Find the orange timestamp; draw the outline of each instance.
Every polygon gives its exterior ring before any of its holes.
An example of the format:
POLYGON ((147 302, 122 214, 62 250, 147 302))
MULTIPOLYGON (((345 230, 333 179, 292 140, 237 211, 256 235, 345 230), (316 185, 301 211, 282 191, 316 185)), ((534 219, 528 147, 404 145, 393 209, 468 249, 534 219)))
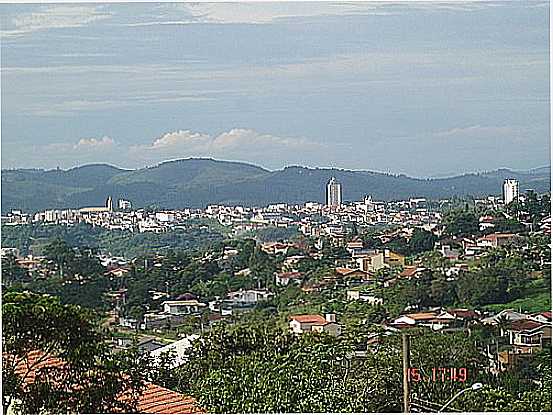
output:
POLYGON ((407 375, 408 381, 417 382, 465 382, 468 376, 468 372, 466 368, 463 367, 459 368, 452 367, 448 368, 438 367, 439 368, 434 367, 429 370, 422 370, 422 369, 413 367, 407 369, 407 375))

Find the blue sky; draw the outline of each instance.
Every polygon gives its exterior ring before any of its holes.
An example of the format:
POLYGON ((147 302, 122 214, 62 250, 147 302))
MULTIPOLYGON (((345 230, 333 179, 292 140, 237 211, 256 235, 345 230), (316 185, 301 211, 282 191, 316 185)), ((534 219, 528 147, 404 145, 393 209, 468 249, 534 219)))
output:
POLYGON ((170 159, 200 157, 246 161, 272 169, 296 165, 384 171, 422 177, 440 176, 505 167, 526 169, 550 164, 549 84, 549 2, 454 2, 421 3, 197 3, 0 5, 1 29, 2 168, 28 167, 65 168, 92 162, 106 162, 130 169, 170 159))

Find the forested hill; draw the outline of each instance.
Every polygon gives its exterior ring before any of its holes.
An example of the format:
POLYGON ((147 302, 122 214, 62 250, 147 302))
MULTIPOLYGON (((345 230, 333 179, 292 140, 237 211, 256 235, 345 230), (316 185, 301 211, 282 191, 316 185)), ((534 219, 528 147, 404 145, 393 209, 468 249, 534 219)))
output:
POLYGON ((529 187, 539 192, 550 191, 550 166, 523 172, 517 172, 505 169, 488 172, 436 179, 418 179, 400 175, 393 175, 368 171, 356 171, 337 169, 316 169, 294 166, 274 171, 270 171, 250 164, 206 159, 185 159, 162 163, 156 166, 135 170, 125 170, 105 164, 88 165, 67 170, 48 170, 28 169, 2 170, 2 213, 17 209, 32 211, 57 208, 74 208, 102 205, 109 194, 115 199, 124 198, 133 202, 134 207, 154 205, 165 208, 204 207, 208 204, 226 204, 263 205, 276 202, 301 203, 308 201, 324 201, 326 182, 334 175, 342 184, 344 201, 357 200, 368 194, 379 200, 405 199, 411 197, 443 198, 455 195, 468 196, 500 195, 502 183, 505 178, 518 178, 522 192, 529 187))

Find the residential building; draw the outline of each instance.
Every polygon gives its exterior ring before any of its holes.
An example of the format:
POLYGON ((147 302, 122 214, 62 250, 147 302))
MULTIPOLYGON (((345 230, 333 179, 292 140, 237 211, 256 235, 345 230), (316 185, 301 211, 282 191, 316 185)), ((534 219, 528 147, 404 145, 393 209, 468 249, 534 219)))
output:
POLYGON ((404 267, 405 265, 405 256, 398 253, 393 252, 387 249, 384 252, 384 263, 391 267, 398 267, 396 266, 404 267))
POLYGON ((163 312, 167 314, 177 315, 184 314, 190 314, 199 312, 201 308, 207 305, 196 300, 185 300, 183 301, 166 301, 162 303, 163 308, 163 312))
POLYGON ((304 275, 300 272, 282 272, 276 274, 276 284, 279 285, 284 286, 288 285, 291 281, 297 282, 301 282, 304 275))
POLYGON ((119 199, 118 202, 118 208, 121 210, 130 210, 132 207, 132 205, 130 201, 122 199, 119 199))
POLYGON ((228 297, 230 302, 238 304, 254 304, 263 300, 267 300, 274 294, 266 290, 241 290, 228 293, 228 297))
POLYGON ((357 264, 360 269, 366 272, 375 272, 385 267, 384 255, 381 251, 376 253, 370 254, 356 259, 357 264))
POLYGON ((518 201, 519 195, 519 184, 518 180, 514 179, 505 179, 503 186, 503 200, 505 205, 506 205, 514 201, 518 201))
POLYGON ((311 332, 325 332, 331 335, 337 336, 341 334, 341 326, 336 321, 336 315, 329 313, 324 317, 320 315, 295 315, 289 317, 290 323, 289 322, 290 329, 293 333, 300 334, 311 332))
POLYGON ((527 319, 519 319, 511 323, 511 327, 507 331, 509 338, 509 343, 513 346, 513 350, 518 353, 532 353, 542 348, 545 343, 551 343, 551 323, 543 323, 527 319))

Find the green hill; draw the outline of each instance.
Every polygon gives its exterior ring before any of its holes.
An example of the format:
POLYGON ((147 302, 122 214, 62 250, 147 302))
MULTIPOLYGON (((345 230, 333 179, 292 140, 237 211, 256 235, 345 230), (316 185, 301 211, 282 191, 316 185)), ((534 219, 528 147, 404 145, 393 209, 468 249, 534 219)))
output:
POLYGON ((546 167, 524 172, 518 172, 505 169, 483 173, 436 179, 422 179, 365 171, 354 171, 339 169, 316 169, 294 166, 274 171, 270 171, 250 164, 197 158, 165 162, 155 166, 136 170, 125 170, 105 164, 93 164, 66 170, 19 169, 2 171, 2 212, 18 209, 32 211, 102 205, 108 196, 132 200, 135 207, 153 205, 168 208, 199 207, 217 203, 253 205, 264 205, 277 202, 302 203, 309 201, 324 201, 325 185, 332 175, 342 183, 344 201, 357 200, 370 193, 375 199, 390 200, 414 197, 440 198, 470 195, 475 196, 500 195, 503 180, 509 176, 519 179, 521 190, 530 188, 540 192, 550 191, 550 168, 546 167))

